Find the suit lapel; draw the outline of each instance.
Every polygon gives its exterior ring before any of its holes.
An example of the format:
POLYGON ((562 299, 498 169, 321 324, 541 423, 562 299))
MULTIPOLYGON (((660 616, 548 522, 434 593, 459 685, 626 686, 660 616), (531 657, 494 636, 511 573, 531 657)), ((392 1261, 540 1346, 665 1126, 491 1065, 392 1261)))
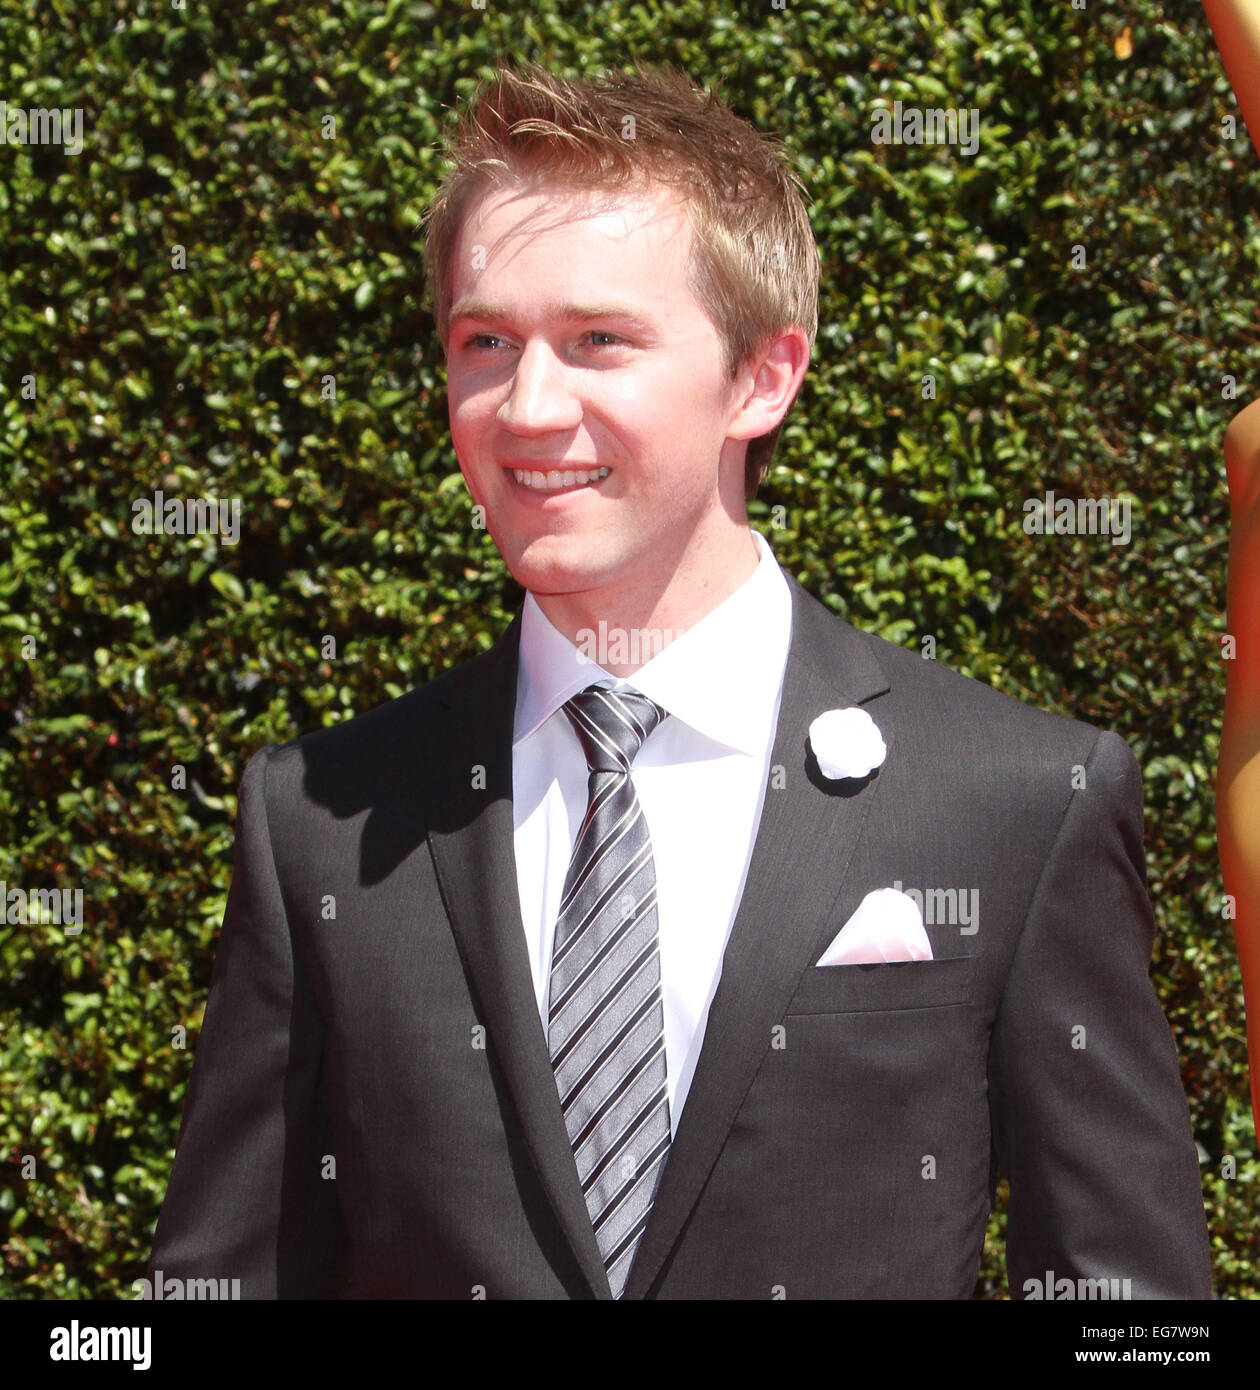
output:
POLYGON ((435 731, 436 763, 432 775, 442 810, 431 822, 429 836, 435 867, 453 932, 487 1030, 487 1042, 501 1070, 539 1177, 573 1254, 594 1295, 610 1300, 611 1292, 577 1174, 537 1006, 521 917, 515 860, 512 794, 512 744, 520 622, 519 613, 495 647, 481 660, 453 671, 442 701, 445 727, 435 731), (474 768, 485 768, 485 788, 473 786, 474 768))
MULTIPOLYGON (((861 704, 889 689, 887 678, 860 634, 831 614, 788 575, 792 598, 792 634, 771 765, 783 769, 784 786, 768 788, 744 891, 728 941, 697 1067, 624 1298, 642 1297, 651 1287, 700 1194, 763 1055, 814 950, 874 798, 877 778, 846 795, 821 789, 806 759, 808 726, 825 709, 861 704)), ((440 700, 446 727, 436 731, 432 784, 440 788, 441 812, 431 820, 429 837, 439 883, 460 953, 539 1176, 574 1256, 596 1297, 612 1297, 576 1171, 538 1012, 520 913, 513 843, 512 752, 520 614, 486 657, 450 673, 440 700), (485 789, 471 785, 476 766, 485 767, 485 789)))
MULTIPOLYGON (((792 596, 792 636, 771 763, 772 771, 743 894, 723 958, 721 978, 710 1010, 698 1064, 624 1296, 644 1297, 672 1249, 723 1146, 735 1116, 804 971, 813 964, 820 931, 837 896, 873 799, 878 777, 845 795, 821 789, 807 773, 807 738, 810 722, 827 709, 858 705, 889 689, 888 679, 859 634, 831 614, 788 575, 792 596), (784 786, 775 790, 773 768, 783 768, 784 786)), ((890 729, 882 731, 891 749, 890 729)))

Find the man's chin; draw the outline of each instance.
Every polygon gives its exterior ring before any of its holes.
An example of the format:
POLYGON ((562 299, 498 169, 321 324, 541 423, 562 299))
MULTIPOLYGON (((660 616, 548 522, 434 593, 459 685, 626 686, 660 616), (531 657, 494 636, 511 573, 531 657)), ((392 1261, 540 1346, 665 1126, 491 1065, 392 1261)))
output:
POLYGON ((505 558, 509 571, 522 587, 536 594, 566 594, 598 589, 608 582, 611 576, 607 557, 593 554, 591 545, 575 544, 558 537, 549 537, 530 543, 505 558))

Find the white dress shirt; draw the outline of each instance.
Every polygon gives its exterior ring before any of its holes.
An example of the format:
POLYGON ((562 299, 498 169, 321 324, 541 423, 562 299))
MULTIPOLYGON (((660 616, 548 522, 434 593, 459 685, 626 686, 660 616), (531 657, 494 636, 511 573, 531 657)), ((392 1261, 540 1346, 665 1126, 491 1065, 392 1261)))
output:
POLYGON ((657 884, 659 945, 670 1119, 674 1133, 692 1080, 728 937, 739 905, 763 806, 791 632, 791 594, 767 541, 753 530, 760 557, 757 568, 734 593, 624 681, 611 676, 549 622, 531 592, 526 595, 522 616, 513 751, 514 845, 522 916, 544 1036, 547 1032, 549 975, 555 926, 566 873, 587 808, 588 771, 582 746, 561 706, 573 695, 602 679, 638 690, 670 713, 647 738, 632 766, 633 783, 650 833, 657 884))

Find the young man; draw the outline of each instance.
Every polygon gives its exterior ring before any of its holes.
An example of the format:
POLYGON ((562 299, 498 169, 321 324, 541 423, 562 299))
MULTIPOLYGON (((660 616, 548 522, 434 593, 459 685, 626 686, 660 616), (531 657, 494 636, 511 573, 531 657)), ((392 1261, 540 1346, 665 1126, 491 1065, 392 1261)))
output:
POLYGON ((510 570, 529 591, 522 611, 491 652, 368 714, 255 756, 243 779, 235 876, 152 1267, 168 1277, 240 1277, 245 1297, 970 1297, 999 1164, 1011 1181, 1007 1257, 1013 1297, 1050 1296, 1062 1279, 1137 1298, 1208 1297, 1210 1261, 1196 1158, 1171 1035, 1146 975, 1154 925, 1144 886, 1140 772, 1120 737, 1028 707, 843 623, 805 594, 747 525, 746 508, 803 378, 816 328, 818 256, 802 201, 775 145, 670 71, 568 83, 533 68, 501 73, 466 116, 451 150, 456 166, 430 209, 426 255, 447 362, 451 432, 463 475, 510 570), (921 907, 961 893, 969 908, 948 922, 921 907))

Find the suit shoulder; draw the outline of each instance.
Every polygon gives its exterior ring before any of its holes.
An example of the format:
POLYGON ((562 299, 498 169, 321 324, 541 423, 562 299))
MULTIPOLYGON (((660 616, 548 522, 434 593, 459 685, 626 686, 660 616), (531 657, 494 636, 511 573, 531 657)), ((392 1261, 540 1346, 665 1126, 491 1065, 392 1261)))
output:
POLYGON ((966 721, 984 729, 993 740, 1012 738, 1057 751, 1076 750, 1082 762, 1095 749, 1118 766, 1135 760, 1123 737, 1082 720, 1054 712, 1002 692, 982 681, 876 635, 856 630, 860 639, 887 674, 891 690, 912 709, 918 709, 924 718, 937 718, 947 725, 966 721))

